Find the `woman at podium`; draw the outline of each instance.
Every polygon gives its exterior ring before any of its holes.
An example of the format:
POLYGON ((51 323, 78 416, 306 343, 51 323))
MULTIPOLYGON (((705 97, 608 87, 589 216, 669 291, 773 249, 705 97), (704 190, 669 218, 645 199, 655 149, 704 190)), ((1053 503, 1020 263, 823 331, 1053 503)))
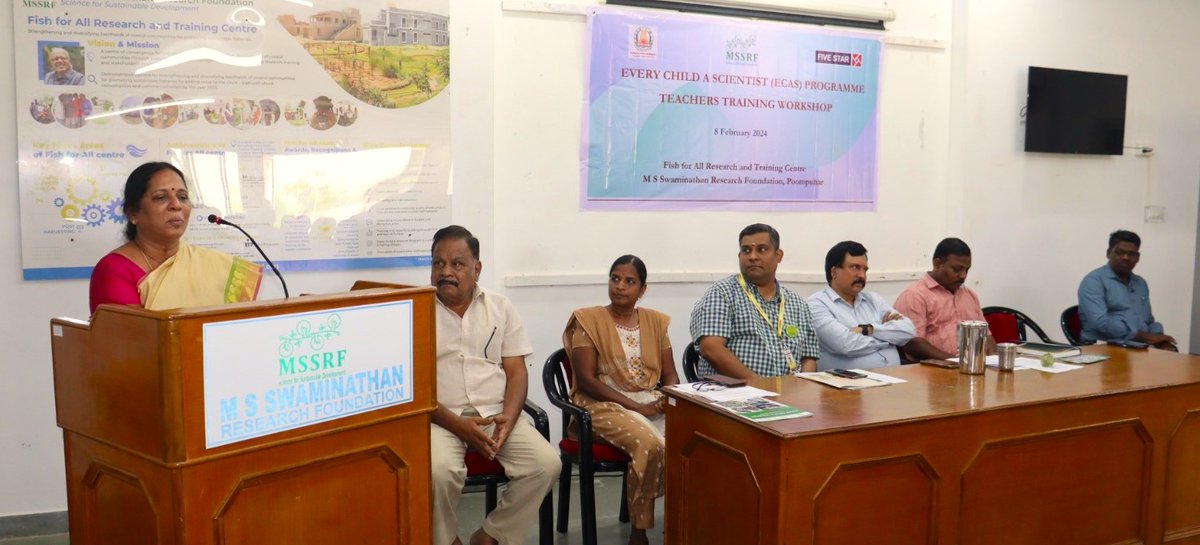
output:
POLYGON ((664 313, 636 306, 646 290, 647 271, 644 264, 637 256, 626 255, 617 259, 610 268, 608 288, 610 305, 579 309, 572 313, 563 335, 564 348, 568 352, 575 376, 571 400, 591 413, 594 433, 631 457, 627 483, 628 506, 632 521, 631 545, 647 543, 646 530, 654 526, 654 500, 663 494, 665 445, 664 434, 664 396, 656 387, 679 383, 667 332, 670 319, 664 313))
POLYGON ((262 266, 217 251, 188 245, 182 239, 191 217, 192 206, 183 173, 173 165, 163 162, 150 162, 137 167, 129 176, 124 187, 125 243, 104 256, 94 267, 90 282, 90 310, 93 314, 100 304, 136 305, 153 310, 193 306, 201 306, 252 300, 257 296, 262 274, 262 266))

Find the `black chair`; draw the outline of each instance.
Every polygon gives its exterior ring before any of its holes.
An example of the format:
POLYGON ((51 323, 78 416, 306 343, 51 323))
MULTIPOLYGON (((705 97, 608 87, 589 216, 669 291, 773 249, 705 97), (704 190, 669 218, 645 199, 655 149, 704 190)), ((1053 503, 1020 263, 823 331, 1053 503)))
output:
POLYGON ((624 523, 629 521, 626 486, 627 471, 630 459, 624 452, 606 443, 594 441, 590 413, 570 401, 569 389, 573 379, 573 371, 565 349, 558 349, 546 359, 542 375, 544 388, 551 403, 562 410, 562 438, 559 443, 562 468, 560 476, 557 532, 566 534, 569 511, 572 465, 578 466, 580 475, 579 483, 581 502, 582 533, 584 545, 597 545, 594 475, 601 472, 622 472, 619 520, 624 523), (577 432, 573 437, 569 430, 571 420, 576 423, 577 432))
POLYGON ((696 382, 700 380, 697 372, 697 368, 700 356, 695 346, 695 342, 689 342, 684 350, 682 358, 683 372, 687 382, 696 382))
POLYGON ((1078 305, 1074 305, 1064 310, 1060 317, 1060 325, 1064 334, 1071 345, 1080 346, 1084 344, 1080 339, 1081 327, 1081 322, 1078 312, 1078 305))
POLYGON ((983 313, 993 337, 997 343, 1008 342, 1023 342, 1027 340, 1027 329, 1031 329, 1042 342, 1049 343, 1053 342, 1039 326, 1028 316, 1017 310, 1005 307, 995 306, 989 306, 982 309, 983 313))
MULTIPOLYGON (((469 450, 465 457, 467 472, 464 486, 485 486, 485 513, 491 513, 495 508, 498 501, 498 486, 509 480, 501 464, 495 460, 490 460, 473 450, 469 450)), ((539 545, 553 545, 552 525, 553 527, 552 492, 548 492, 539 509, 539 545)), ((533 419, 535 428, 549 442, 549 422, 547 412, 531 400, 526 400, 523 410, 533 419)))

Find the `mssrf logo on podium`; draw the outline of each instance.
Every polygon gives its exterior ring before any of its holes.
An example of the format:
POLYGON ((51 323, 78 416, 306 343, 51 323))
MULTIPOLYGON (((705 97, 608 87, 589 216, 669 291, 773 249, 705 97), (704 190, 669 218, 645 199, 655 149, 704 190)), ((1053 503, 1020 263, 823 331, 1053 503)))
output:
POLYGON ((412 401, 412 304, 406 301, 324 311, 204 324, 204 387, 206 447, 210 448, 412 401))
POLYGON ((326 317, 325 321, 314 326, 309 319, 301 319, 289 334, 279 337, 279 373, 281 377, 294 377, 299 373, 301 379, 312 376, 319 371, 325 371, 336 377, 337 371, 343 367, 347 353, 345 349, 332 351, 325 350, 327 342, 340 335, 341 318, 339 314, 335 313, 326 317))

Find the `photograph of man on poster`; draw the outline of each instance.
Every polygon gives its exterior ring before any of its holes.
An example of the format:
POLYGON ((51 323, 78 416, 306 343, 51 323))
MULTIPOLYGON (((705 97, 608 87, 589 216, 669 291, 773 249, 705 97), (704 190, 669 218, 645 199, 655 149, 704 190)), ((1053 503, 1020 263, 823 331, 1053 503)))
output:
POLYGON ((44 43, 41 48, 41 65, 45 71, 42 81, 48 85, 83 85, 85 79, 83 47, 79 45, 44 43))

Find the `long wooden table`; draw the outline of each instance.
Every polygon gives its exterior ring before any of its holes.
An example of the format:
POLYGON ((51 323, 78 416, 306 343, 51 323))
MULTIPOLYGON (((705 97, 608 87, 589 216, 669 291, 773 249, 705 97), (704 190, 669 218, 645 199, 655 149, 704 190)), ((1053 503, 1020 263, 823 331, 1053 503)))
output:
POLYGON ((671 391, 667 413, 666 544, 1001 544, 1200 543, 1200 358, 1155 350, 1129 351, 1120 348, 1088 347, 1084 352, 1110 354, 1110 360, 1058 375, 1032 370, 971 376, 921 364, 878 370, 907 383, 855 391, 840 390, 794 377, 756 380, 751 385, 781 393, 774 400, 815 413, 812 417, 757 424, 716 408, 694 394, 671 391))

